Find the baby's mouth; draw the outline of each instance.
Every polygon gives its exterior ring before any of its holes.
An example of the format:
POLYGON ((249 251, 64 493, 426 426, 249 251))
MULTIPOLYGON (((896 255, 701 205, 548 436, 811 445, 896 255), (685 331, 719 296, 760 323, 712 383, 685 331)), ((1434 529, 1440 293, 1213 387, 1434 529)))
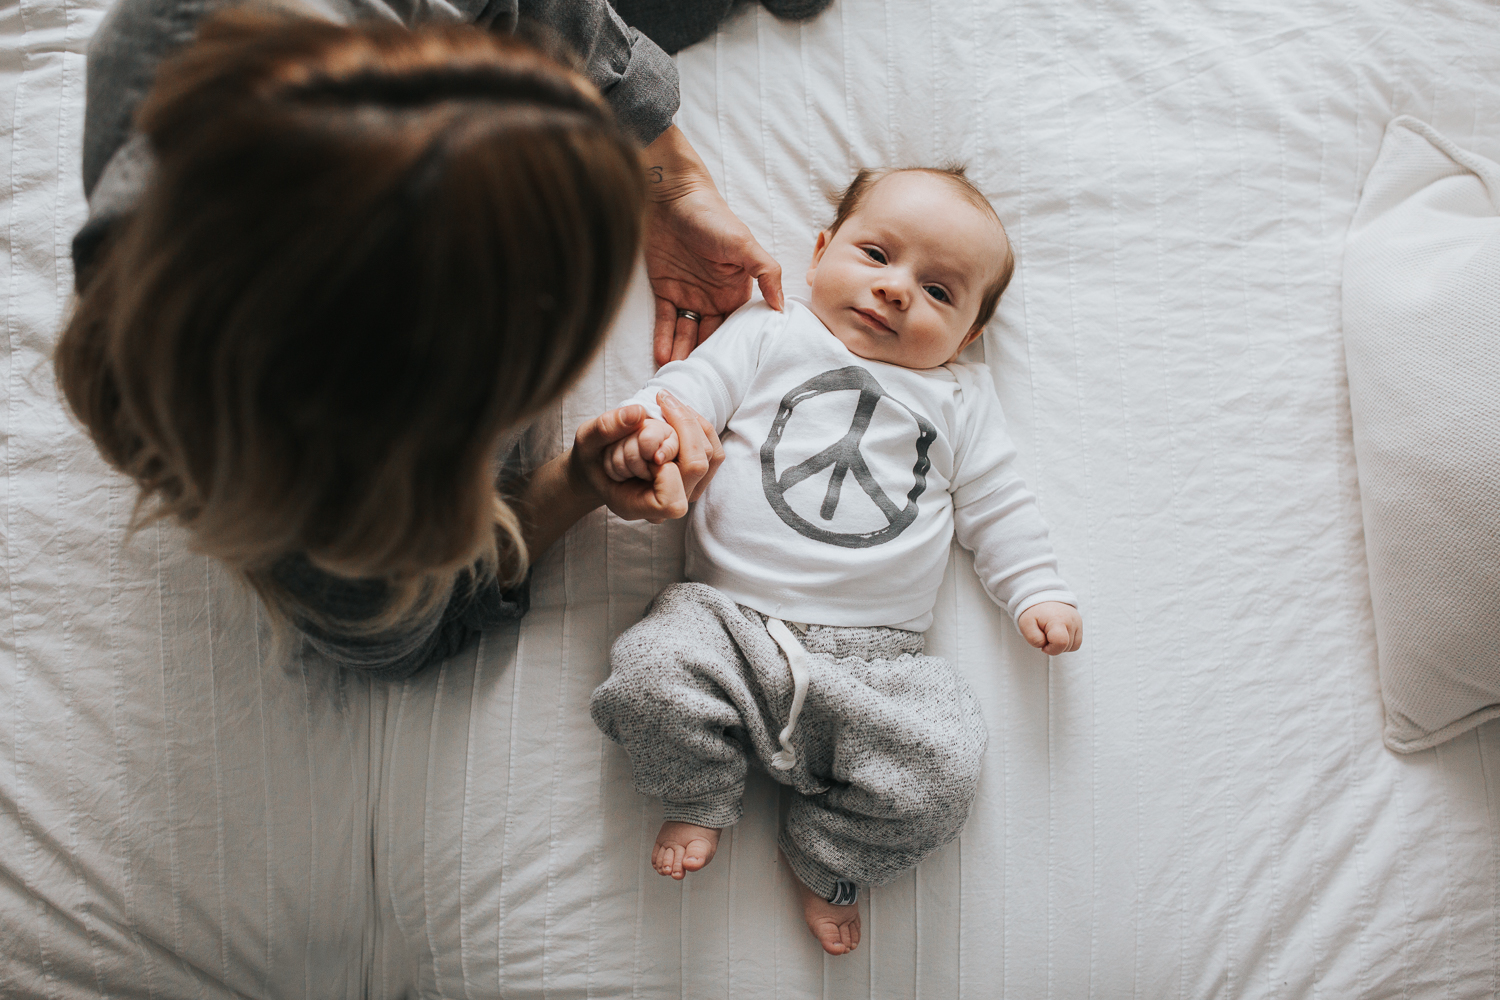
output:
POLYGON ((876 314, 868 310, 854 307, 853 310, 866 324, 881 332, 894 334, 896 332, 876 314))

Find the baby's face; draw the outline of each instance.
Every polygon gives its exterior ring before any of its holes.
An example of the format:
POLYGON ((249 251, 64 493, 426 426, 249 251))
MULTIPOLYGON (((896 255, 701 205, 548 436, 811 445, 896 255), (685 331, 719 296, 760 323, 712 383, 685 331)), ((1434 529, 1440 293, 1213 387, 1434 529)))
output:
POLYGON ((923 172, 901 172, 878 181, 833 237, 820 232, 808 274, 813 312, 851 352, 863 358, 915 369, 934 368, 952 360, 979 332, 973 328, 985 291, 997 280, 1006 254, 1006 239, 999 224, 943 178, 923 172))

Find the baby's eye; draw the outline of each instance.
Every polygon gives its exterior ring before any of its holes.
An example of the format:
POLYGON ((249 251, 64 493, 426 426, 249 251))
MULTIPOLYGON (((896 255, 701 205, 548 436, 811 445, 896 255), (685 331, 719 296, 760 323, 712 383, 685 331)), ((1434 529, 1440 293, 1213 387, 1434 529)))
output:
POLYGON ((924 288, 932 297, 941 302, 950 302, 951 298, 945 289, 940 286, 930 285, 924 288))
POLYGON ((887 259, 883 251, 873 247, 863 247, 863 252, 875 262, 883 265, 887 263, 887 259))

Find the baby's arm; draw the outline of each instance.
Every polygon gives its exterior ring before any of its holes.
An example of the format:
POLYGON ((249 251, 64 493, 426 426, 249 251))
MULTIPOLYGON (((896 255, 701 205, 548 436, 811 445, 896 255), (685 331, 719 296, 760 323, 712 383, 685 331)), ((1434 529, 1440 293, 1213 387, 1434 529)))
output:
POLYGON ((975 568, 990 597, 1013 614, 1018 629, 1028 643, 1050 655, 1074 651, 1081 646, 1082 621, 1073 596, 1059 573, 1046 525, 1037 509, 1035 499, 1016 476, 990 492, 961 505, 955 503, 954 516, 957 540, 975 554, 975 568))
POLYGON ((1029 644, 1040 649, 1049 656, 1079 650, 1082 640, 1082 619, 1078 609, 1070 604, 1054 601, 1046 601, 1028 607, 1017 618, 1018 629, 1029 644))
POLYGON ((616 483, 634 479, 651 480, 657 469, 675 460, 679 449, 677 437, 657 412, 669 397, 697 415, 706 429, 720 434, 740 402, 758 366, 761 345, 769 323, 779 330, 786 317, 759 304, 737 311, 711 339, 698 347, 689 358, 673 362, 661 368, 642 390, 621 405, 642 405, 648 418, 639 432, 609 448, 604 457, 604 470, 616 483))
POLYGON ((1030 491, 1015 468, 1016 451, 1005 429, 1004 420, 986 370, 956 370, 965 393, 965 423, 955 451, 954 520, 957 541, 975 554, 975 568, 988 594, 1011 614, 1026 642, 1050 655, 1077 650, 1081 644, 1082 622, 1076 599, 1061 576, 1047 526, 1030 491))

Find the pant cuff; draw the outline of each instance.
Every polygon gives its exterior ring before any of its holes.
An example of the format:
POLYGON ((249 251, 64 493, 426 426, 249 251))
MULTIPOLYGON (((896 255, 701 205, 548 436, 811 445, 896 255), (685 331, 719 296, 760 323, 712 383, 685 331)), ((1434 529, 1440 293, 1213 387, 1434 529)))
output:
POLYGON ((715 798, 688 802, 663 800, 664 821, 682 822, 713 829, 723 829, 734 825, 741 819, 743 810, 740 792, 736 792, 715 798))
POLYGON ((858 900, 858 885, 851 880, 844 878, 807 856, 797 846, 783 829, 778 840, 780 850, 794 874, 806 887, 822 898, 836 905, 852 905, 858 900))

